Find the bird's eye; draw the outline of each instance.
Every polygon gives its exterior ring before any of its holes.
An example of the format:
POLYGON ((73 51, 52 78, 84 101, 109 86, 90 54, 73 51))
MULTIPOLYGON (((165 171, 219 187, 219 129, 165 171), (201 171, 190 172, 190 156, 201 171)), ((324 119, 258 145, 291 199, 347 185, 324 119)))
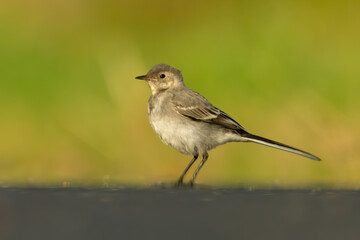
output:
POLYGON ((160 77, 160 78, 164 79, 162 78, 165 78, 165 74, 161 74, 160 77))

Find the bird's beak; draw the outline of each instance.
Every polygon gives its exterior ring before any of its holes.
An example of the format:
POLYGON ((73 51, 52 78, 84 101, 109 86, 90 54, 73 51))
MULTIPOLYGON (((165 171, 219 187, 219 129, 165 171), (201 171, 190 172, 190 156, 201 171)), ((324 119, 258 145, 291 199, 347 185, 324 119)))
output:
POLYGON ((137 76, 136 79, 148 81, 156 81, 156 79, 151 78, 146 75, 141 75, 143 76, 137 76))
POLYGON ((148 80, 150 79, 146 76, 148 75, 141 75, 143 76, 139 76, 135 77, 135 79, 144 80, 148 80))

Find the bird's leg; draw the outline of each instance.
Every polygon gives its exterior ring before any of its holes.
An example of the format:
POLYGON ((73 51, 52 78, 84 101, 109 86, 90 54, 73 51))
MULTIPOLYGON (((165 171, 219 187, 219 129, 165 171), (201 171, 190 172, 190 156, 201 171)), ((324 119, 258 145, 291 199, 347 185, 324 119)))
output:
POLYGON ((191 179, 190 184, 191 188, 194 184, 194 182, 197 175, 201 168, 204 164, 208 158, 208 154, 206 151, 203 155, 203 159, 202 160, 198 166, 196 170, 191 179))
POLYGON ((183 184, 183 179, 185 175, 190 168, 197 159, 198 158, 198 154, 197 154, 193 156, 193 158, 183 172, 180 177, 177 184, 178 186, 182 186, 183 184))

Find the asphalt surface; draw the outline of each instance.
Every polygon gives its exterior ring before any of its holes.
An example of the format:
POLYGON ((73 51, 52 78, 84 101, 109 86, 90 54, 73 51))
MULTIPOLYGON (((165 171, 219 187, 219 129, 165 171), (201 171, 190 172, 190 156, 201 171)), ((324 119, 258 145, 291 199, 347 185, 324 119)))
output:
POLYGON ((360 191, 354 191, 270 190, 262 190, 250 191, 242 189, 135 189, 128 188, 116 189, 52 188, 43 189, 15 188, 0 188, 0 239, 37 239, 61 240, 76 239, 213 239, 332 239, 360 239, 360 191))

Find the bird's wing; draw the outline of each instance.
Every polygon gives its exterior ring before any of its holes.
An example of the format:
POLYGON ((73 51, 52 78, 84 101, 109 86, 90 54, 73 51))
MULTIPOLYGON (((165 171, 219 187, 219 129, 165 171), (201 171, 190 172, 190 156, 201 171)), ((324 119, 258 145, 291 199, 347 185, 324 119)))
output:
POLYGON ((171 98, 173 108, 178 114, 196 121, 201 121, 216 124, 222 126, 226 128, 235 130, 246 131, 243 127, 232 118, 228 115, 219 109, 215 107, 206 99, 198 93, 189 89, 186 91, 182 91, 174 94, 172 100, 171 98))

